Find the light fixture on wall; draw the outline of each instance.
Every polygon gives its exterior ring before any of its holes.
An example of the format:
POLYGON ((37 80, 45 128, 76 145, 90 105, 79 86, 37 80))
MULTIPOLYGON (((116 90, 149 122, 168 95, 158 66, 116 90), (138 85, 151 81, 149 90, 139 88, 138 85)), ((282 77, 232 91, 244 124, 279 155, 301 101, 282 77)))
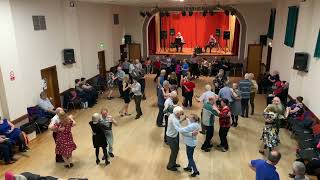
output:
POLYGON ((140 10, 140 14, 143 18, 144 17, 146 16, 145 12, 141 11, 140 10))
POLYGON ((186 11, 184 9, 182 12, 182 16, 186 16, 186 11))
POLYGON ((189 10, 189 16, 192 16, 193 15, 193 11, 191 10, 189 10))
POLYGON ((148 10, 145 14, 149 17, 153 16, 152 15, 148 10))
POLYGON ((70 1, 69 4, 70 7, 75 7, 75 2, 74 1, 70 1))
POLYGON ((208 10, 204 9, 202 15, 205 16, 207 15, 207 11, 208 10))

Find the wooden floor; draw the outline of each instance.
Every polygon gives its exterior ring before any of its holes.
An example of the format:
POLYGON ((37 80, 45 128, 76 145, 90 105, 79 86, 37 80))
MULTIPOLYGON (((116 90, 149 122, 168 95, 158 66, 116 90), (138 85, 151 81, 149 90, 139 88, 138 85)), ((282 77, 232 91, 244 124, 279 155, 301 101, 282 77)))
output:
MULTIPOLYGON (((78 147, 74 153, 75 168, 69 169, 65 169, 62 164, 56 164, 54 161, 54 143, 51 132, 46 132, 37 137, 31 144, 31 151, 23 155, 17 155, 18 162, 9 166, 0 165, 0 179, 4 179, 3 175, 5 171, 10 170, 16 173, 27 171, 38 173, 42 175, 50 175, 64 178, 71 177, 86 177, 92 180, 114 179, 121 180, 150 180, 161 179, 166 180, 177 179, 181 180, 186 179, 191 179, 188 173, 182 171, 176 172, 167 171, 166 166, 169 156, 169 147, 163 143, 163 135, 164 129, 156 127, 156 118, 158 111, 156 104, 156 96, 155 85, 152 80, 154 76, 150 74, 147 78, 147 89, 146 87, 147 100, 142 102, 142 109, 144 114, 141 119, 137 120, 133 119, 135 114, 130 117, 120 118, 118 112, 124 102, 118 98, 111 101, 101 98, 95 107, 85 110, 78 110, 73 112, 78 125, 73 130, 73 136, 78 147), (114 152, 116 157, 112 159, 110 166, 98 165, 95 164, 95 156, 91 140, 91 131, 88 124, 94 112, 98 112, 103 107, 107 107, 111 113, 119 121, 119 126, 114 128, 114 152)), ((239 127, 231 129, 228 136, 230 151, 225 153, 215 150, 208 153, 202 152, 199 147, 203 142, 204 138, 203 134, 198 136, 199 141, 195 153, 195 160, 201 175, 194 179, 213 180, 248 180, 255 179, 255 174, 248 167, 248 163, 251 159, 262 158, 264 157, 258 153, 258 148, 263 122, 261 114, 265 106, 265 97, 259 94, 256 99, 256 114, 248 119, 239 119, 239 127)), ((281 137, 281 144, 279 148, 283 156, 277 167, 281 179, 288 179, 287 174, 291 169, 291 165, 295 158, 295 153, 296 141, 290 138, 290 133, 285 130, 281 129, 280 133, 281 137)), ((184 145, 180 143, 180 150, 178 158, 178 162, 184 167, 187 163, 187 159, 184 145)), ((203 91, 205 82, 211 82, 211 78, 201 78, 196 81, 197 87, 195 94, 199 95, 203 91)), ((186 110, 187 113, 195 112, 200 115, 200 103, 195 102, 192 110, 186 110)), ((218 124, 217 121, 215 127, 214 142, 216 145, 219 141, 218 134, 218 124)), ((134 113, 134 102, 130 102, 130 113, 134 113)))

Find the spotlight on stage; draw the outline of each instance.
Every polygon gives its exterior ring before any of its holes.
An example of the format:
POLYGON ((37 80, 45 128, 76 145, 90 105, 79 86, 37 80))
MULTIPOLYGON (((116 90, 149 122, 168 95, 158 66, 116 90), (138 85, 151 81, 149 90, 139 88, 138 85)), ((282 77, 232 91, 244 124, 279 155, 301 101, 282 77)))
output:
POLYGON ((143 18, 144 17, 146 16, 145 12, 141 11, 140 10, 140 14, 143 18))
POLYGON ((162 12, 160 12, 160 17, 164 17, 165 16, 165 12, 160 11, 162 12))
POLYGON ((153 15, 151 13, 147 11, 146 14, 149 18, 150 17, 153 15))
POLYGON ((201 15, 206 16, 207 14, 207 10, 203 10, 203 14, 201 15))
POLYGON ((186 11, 184 9, 182 12, 182 16, 186 16, 186 11))
POLYGON ((167 10, 165 13, 168 18, 170 15, 170 14, 167 10))
POLYGON ((192 16, 193 15, 193 11, 191 9, 189 12, 189 16, 192 16))
POLYGON ((235 11, 231 11, 231 15, 233 16, 237 13, 235 11))
POLYGON ((230 12, 227 10, 224 11, 224 12, 226 16, 229 16, 230 12))

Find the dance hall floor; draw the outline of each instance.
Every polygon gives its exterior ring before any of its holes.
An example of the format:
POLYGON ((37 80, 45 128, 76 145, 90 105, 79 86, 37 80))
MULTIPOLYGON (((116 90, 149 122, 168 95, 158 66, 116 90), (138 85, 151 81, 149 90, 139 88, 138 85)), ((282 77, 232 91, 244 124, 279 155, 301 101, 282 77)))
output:
MULTIPOLYGON (((62 164, 56 164, 54 160, 54 150, 55 146, 52 137, 52 133, 48 131, 40 135, 30 143, 31 151, 25 154, 15 156, 20 159, 15 164, 7 166, 0 165, 0 179, 4 179, 3 176, 5 171, 11 170, 16 173, 27 171, 44 175, 50 175, 63 178, 74 177, 86 177, 90 180, 170 180, 178 179, 179 180, 192 179, 187 172, 184 172, 182 168, 177 172, 166 171, 166 167, 169 157, 170 150, 168 146, 163 143, 163 137, 164 129, 157 127, 155 122, 158 111, 156 104, 157 97, 156 96, 155 85, 152 80, 155 75, 148 75, 146 93, 148 99, 142 102, 142 109, 144 114, 139 120, 135 120, 135 108, 133 100, 130 104, 129 111, 134 114, 129 117, 120 118, 118 111, 122 107, 123 103, 122 99, 116 98, 110 101, 103 97, 100 98, 98 104, 92 108, 85 110, 79 110, 73 111, 77 125, 73 130, 74 139, 78 147, 74 152, 74 167, 71 169, 65 169, 62 164), (89 125, 92 113, 99 112, 102 107, 107 107, 111 113, 119 123, 119 126, 113 128, 114 134, 114 148, 115 158, 111 159, 111 164, 107 166, 95 164, 95 156, 91 138, 91 131, 89 125)), ((258 153, 258 147, 260 143, 260 138, 263 125, 262 112, 265 106, 265 97, 259 94, 256 98, 256 114, 247 119, 239 118, 239 126, 230 130, 228 136, 230 151, 225 153, 219 151, 215 149, 208 153, 200 151, 200 147, 204 140, 204 136, 199 133, 198 137, 199 142, 195 152, 195 160, 201 175, 193 179, 214 180, 251 180, 255 179, 255 173, 247 166, 250 160, 264 157, 258 153)), ((281 179, 288 179, 287 175, 291 169, 291 165, 295 158, 296 141, 290 138, 290 133, 283 129, 280 130, 281 140, 281 144, 279 148, 283 156, 277 167, 281 179)), ((184 167, 188 164, 184 145, 180 140, 180 150, 177 162, 184 167)), ((199 96, 204 89, 205 82, 211 82, 211 78, 206 78, 202 77, 196 81, 197 87, 195 94, 199 96)), ((186 110, 186 114, 193 113, 200 114, 201 103, 194 102, 194 106, 190 109, 186 110)), ((214 144, 219 143, 218 130, 218 123, 216 120, 215 125, 214 144)), ((119 96, 117 92, 115 96, 119 96)))

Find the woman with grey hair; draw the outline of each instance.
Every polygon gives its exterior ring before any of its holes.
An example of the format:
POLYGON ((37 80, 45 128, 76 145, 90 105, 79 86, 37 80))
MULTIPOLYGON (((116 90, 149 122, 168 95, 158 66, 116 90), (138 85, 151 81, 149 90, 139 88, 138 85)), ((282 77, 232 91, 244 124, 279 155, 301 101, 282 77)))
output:
POLYGON ((100 118, 100 114, 99 113, 95 113, 92 115, 92 119, 89 123, 90 126, 92 130, 92 139, 93 145, 95 149, 96 158, 96 162, 97 166, 100 162, 99 155, 99 149, 102 148, 105 159, 105 163, 106 165, 110 164, 107 157, 108 157, 107 148, 107 141, 102 127, 99 123, 100 118))

